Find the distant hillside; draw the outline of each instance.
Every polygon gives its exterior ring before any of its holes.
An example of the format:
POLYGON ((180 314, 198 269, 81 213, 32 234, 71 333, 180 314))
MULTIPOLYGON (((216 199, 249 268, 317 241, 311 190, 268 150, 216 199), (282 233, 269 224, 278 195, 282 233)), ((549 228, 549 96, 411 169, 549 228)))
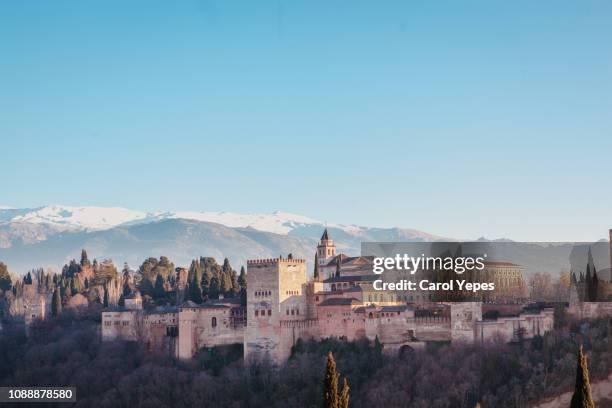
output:
MULTIPOLYGON (((0 208, 0 259, 9 265, 12 272, 21 273, 38 266, 59 268, 67 261, 79 255, 81 248, 86 248, 92 257, 113 259, 119 266, 126 261, 133 267, 139 265, 146 257, 165 255, 169 257, 178 265, 187 265, 192 259, 201 255, 210 256, 220 259, 228 257, 235 266, 243 265, 247 259, 293 254, 312 262, 316 245, 326 224, 307 217, 281 212, 269 214, 242 214, 223 212, 168 212, 148 213, 118 208, 90 207, 68 207, 55 205, 30 209, 14 209, 0 208)), ((340 251, 355 255, 359 254, 361 241, 424 240, 433 240, 442 238, 416 230, 393 228, 387 229, 335 224, 329 224, 328 227, 340 251)))
MULTIPOLYGON (((92 258, 111 258, 120 268, 125 261, 135 268, 147 257, 166 255, 177 265, 188 265, 192 259, 201 256, 212 256, 221 261, 226 256, 236 268, 245 265, 247 259, 272 257, 289 254, 306 259, 311 272, 315 248, 326 224, 307 217, 280 212, 269 214, 242 214, 219 212, 146 213, 118 208, 46 206, 34 209, 12 209, 0 208, 0 261, 7 263, 11 272, 21 274, 34 267, 52 267, 57 270, 70 259, 78 257, 82 248, 86 249, 92 258)), ((511 261, 523 266, 527 274, 546 271, 556 275, 563 270, 585 271, 588 245, 527 243, 515 243, 509 240, 500 240, 499 260, 511 261)), ((328 229, 339 251, 351 255, 360 255, 362 242, 413 242, 450 240, 413 229, 391 228, 375 228, 351 225, 327 224, 328 229)), ((610 280, 609 244, 605 241, 590 244, 601 279, 610 280)))

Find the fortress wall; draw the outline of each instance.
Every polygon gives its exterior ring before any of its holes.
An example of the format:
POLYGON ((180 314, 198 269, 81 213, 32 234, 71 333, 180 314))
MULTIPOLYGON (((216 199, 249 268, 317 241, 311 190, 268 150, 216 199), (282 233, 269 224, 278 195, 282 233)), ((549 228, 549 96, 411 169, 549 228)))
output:
POLYGON ((460 303, 451 303, 451 339, 454 341, 458 341, 473 342, 475 338, 475 322, 482 320, 482 304, 479 302, 462 302, 460 303))
POLYGON ((280 326, 280 341, 278 345, 276 357, 280 362, 284 362, 290 357, 292 347, 297 343, 298 339, 307 340, 312 338, 319 339, 319 322, 315 319, 309 319, 307 320, 281 321, 280 326))
POLYGON ((401 344, 409 341, 414 337, 415 329, 415 325, 413 319, 407 319, 404 314, 398 314, 392 313, 387 316, 383 316, 371 319, 366 319, 366 334, 368 338, 375 339, 377 335, 380 342, 384 344, 401 344))
POLYGON ((318 312, 319 328, 319 338, 325 338, 330 337, 345 338, 350 341, 361 338, 366 334, 365 325, 365 316, 361 313, 354 313, 349 305, 337 305, 331 306, 320 307, 318 312))
POLYGON ((139 339, 137 331, 138 326, 139 312, 131 310, 127 311, 108 311, 102 312, 102 322, 101 326, 102 338, 103 341, 110 341, 120 339, 130 341, 135 341, 139 339))
POLYGON ((451 320, 446 317, 422 317, 414 319, 415 333, 415 337, 420 341, 451 341, 451 320))
POLYGON ((507 318, 509 319, 494 321, 496 320, 478 322, 476 329, 476 341, 483 342, 499 340, 505 342, 509 342, 515 339, 515 331, 518 330, 521 324, 520 319, 516 318, 507 318))
POLYGON ((551 309, 546 309, 537 314, 532 314, 524 313, 516 317, 501 317, 496 320, 477 321, 475 327, 477 341, 482 342, 497 340, 501 340, 506 342, 517 341, 522 337, 527 339, 539 335, 543 335, 544 333, 553 329, 554 321, 554 311, 551 309))
POLYGON ((242 344, 244 341, 245 327, 240 325, 236 326, 232 323, 231 313, 231 309, 226 307, 214 308, 181 308, 178 315, 179 338, 178 343, 178 356, 182 359, 190 359, 203 347, 211 347, 219 345, 242 344))
POLYGON ((612 316, 612 302, 573 302, 570 306, 568 313, 573 316, 577 318, 595 318, 608 316, 612 316))

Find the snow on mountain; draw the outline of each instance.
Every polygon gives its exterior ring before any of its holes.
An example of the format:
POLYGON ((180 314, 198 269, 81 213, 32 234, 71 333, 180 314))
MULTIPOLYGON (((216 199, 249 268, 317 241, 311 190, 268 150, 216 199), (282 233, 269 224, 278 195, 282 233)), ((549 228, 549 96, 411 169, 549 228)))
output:
POLYGON ((295 228, 311 225, 324 225, 320 221, 304 216, 277 211, 271 214, 242 214, 230 212, 189 211, 173 212, 148 212, 138 211, 117 207, 75 207, 56 205, 50 205, 43 207, 20 210, 16 209, 0 208, 0 220, 6 222, 13 222, 52 225, 63 230, 86 230, 90 231, 110 229, 120 225, 131 225, 171 219, 183 219, 217 223, 232 228, 251 228, 262 231, 285 235, 295 228))
POLYGON ((243 214, 228 212, 177 212, 172 214, 169 218, 189 219, 192 220, 218 223, 228 227, 237 228, 251 228, 262 231, 285 235, 295 228, 310 225, 323 225, 320 221, 303 216, 277 211, 270 214, 243 214))
POLYGON ((108 229, 127 222, 133 222, 139 219, 143 219, 147 217, 147 213, 127 209, 118 207, 76 207, 53 205, 41 207, 13 217, 10 221, 15 222, 39 224, 49 224, 65 230, 101 230, 108 229))
MULTIPOLYGON (((244 214, 229 212, 195 211, 163 212, 146 212, 117 207, 92 207, 88 206, 78 207, 55 205, 49 205, 44 207, 19 209, 11 208, 0 208, 0 224, 11 225, 22 224, 31 224, 54 228, 59 231, 99 231, 111 229, 118 226, 128 226, 161 221, 171 219, 180 219, 214 223, 231 228, 251 228, 259 231, 285 235, 302 230, 309 227, 327 227, 337 229, 353 237, 372 238, 371 233, 380 229, 350 225, 326 223, 315 219, 300 215, 279 211, 268 214, 244 214)), ((411 230, 401 230, 413 237, 419 237, 424 239, 436 237, 419 231, 411 230)))

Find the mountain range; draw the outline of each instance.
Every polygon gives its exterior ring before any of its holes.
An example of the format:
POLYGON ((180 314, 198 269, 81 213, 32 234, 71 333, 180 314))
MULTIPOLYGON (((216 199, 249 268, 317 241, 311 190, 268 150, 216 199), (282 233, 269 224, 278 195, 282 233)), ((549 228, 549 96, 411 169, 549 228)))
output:
POLYGON ((218 259, 228 257, 234 266, 244 265, 247 259, 272 257, 288 253, 312 261, 314 250, 323 230, 327 227, 340 251, 355 255, 359 254, 361 241, 427 241, 444 239, 438 236, 413 229, 399 228, 376 228, 353 225, 329 224, 307 217, 278 211, 270 214, 241 214, 229 212, 145 212, 116 207, 74 207, 58 205, 51 205, 35 208, 12 208, 0 205, 0 260, 7 264, 12 272, 21 274, 34 267, 50 267, 58 269, 69 260, 78 256, 82 247, 92 256, 101 259, 113 259, 120 267, 124 261, 133 267, 138 266, 146 257, 166 255, 178 265, 188 265, 192 258, 203 256, 212 256, 218 259))
MULTIPOLYGON (((243 214, 228 212, 145 212, 116 207, 77 207, 50 205, 36 208, 13 208, 0 206, 0 261, 6 263, 13 274, 22 274, 33 268, 42 267, 58 271, 71 259, 79 257, 82 248, 87 250, 90 258, 112 259, 120 269, 126 261, 132 268, 136 268, 148 257, 168 256, 177 266, 188 266, 192 259, 202 256, 210 256, 222 261, 226 256, 236 269, 245 264, 248 259, 275 257, 291 253, 296 257, 307 259, 311 271, 316 245, 326 227, 340 252, 352 255, 360 255, 362 242, 391 242, 456 241, 451 239, 408 228, 380 228, 352 225, 325 223, 309 217, 277 211, 270 214, 243 214)), ((558 273, 563 270, 583 271, 586 264, 587 252, 590 247, 601 278, 610 280, 610 248, 607 241, 586 244, 560 243, 520 243, 504 239, 495 241, 504 244, 503 258, 523 266, 527 274, 539 271, 558 273)))

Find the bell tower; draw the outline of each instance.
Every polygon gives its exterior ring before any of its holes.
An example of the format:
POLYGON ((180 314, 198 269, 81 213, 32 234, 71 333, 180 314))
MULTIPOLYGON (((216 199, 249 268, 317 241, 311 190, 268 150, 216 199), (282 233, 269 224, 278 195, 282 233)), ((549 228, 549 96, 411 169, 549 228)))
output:
POLYGON ((320 266, 328 264, 336 255, 336 247, 333 241, 329 236, 327 228, 326 228, 322 236, 319 244, 317 248, 318 257, 320 266))

